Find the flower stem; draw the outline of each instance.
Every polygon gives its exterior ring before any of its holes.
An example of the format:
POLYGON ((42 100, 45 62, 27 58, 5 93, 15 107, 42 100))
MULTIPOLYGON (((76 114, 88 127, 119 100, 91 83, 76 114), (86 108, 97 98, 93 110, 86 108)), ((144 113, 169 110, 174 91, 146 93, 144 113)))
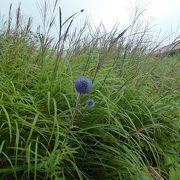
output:
POLYGON ((68 136, 73 128, 74 124, 74 119, 79 107, 80 97, 80 93, 78 93, 77 96, 74 111, 73 109, 71 120, 71 124, 69 128, 67 129, 64 140, 63 141, 61 146, 61 150, 62 150, 67 140, 68 136))

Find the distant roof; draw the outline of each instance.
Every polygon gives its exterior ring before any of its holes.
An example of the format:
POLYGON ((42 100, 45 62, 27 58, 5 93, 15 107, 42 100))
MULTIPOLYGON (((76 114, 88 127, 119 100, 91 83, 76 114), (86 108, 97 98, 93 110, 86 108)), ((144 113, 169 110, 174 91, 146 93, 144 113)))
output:
POLYGON ((174 42, 157 50, 153 52, 153 54, 158 56, 161 55, 170 54, 180 51, 180 40, 175 42, 174 42))

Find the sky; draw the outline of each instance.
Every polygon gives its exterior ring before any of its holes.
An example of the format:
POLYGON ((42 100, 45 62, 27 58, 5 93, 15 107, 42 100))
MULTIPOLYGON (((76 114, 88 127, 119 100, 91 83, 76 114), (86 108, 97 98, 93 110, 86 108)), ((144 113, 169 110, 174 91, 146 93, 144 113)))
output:
MULTIPOLYGON (((63 17, 65 18, 82 9, 84 9, 84 12, 80 14, 77 18, 82 19, 87 16, 91 17, 90 19, 97 25, 102 21, 107 29, 111 29, 116 22, 120 24, 119 26, 123 28, 127 27, 130 23, 130 19, 133 9, 138 2, 145 10, 141 18, 148 19, 153 19, 152 23, 157 31, 161 30, 161 33, 166 34, 170 33, 174 35, 174 37, 180 35, 180 23, 180 0, 59 0, 62 11, 63 17)), ((18 5, 21 1, 21 8, 24 15, 33 17, 36 23, 40 23, 40 16, 37 4, 42 4, 43 0, 0 0, 0 9, 1 15, 8 15, 8 9, 11 2, 15 10, 18 5)), ((50 3, 54 2, 54 0, 49 0, 50 3)))

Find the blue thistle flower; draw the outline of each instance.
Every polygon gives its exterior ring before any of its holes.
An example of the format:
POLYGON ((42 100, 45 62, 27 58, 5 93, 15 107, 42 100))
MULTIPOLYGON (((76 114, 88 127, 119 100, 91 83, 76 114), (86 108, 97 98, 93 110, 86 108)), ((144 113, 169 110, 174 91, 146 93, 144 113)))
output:
POLYGON ((89 93, 92 88, 92 82, 89 78, 82 76, 78 78, 75 82, 75 87, 77 91, 78 92, 82 94, 84 94, 89 93))
POLYGON ((85 104, 86 104, 86 107, 91 108, 95 106, 95 101, 92 99, 88 99, 85 104))

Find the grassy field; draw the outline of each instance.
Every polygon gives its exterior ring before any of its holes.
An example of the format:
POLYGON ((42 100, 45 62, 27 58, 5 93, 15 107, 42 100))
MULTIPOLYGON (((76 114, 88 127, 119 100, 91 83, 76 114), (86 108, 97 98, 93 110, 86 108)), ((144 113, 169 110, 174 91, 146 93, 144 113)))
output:
POLYGON ((78 179, 101 180, 126 180, 146 180, 159 179, 180 180, 180 74, 180 55, 162 58, 145 55, 138 50, 124 53, 124 46, 112 46, 112 37, 94 38, 94 41, 85 42, 79 48, 78 37, 75 44, 71 43, 71 47, 65 50, 63 44, 67 34, 62 35, 56 46, 52 46, 49 39, 44 35, 37 33, 32 37, 28 24, 22 28, 16 20, 16 25, 11 27, 10 21, 1 28, 0 43, 0 179, 10 179, 25 180, 38 179, 74 180, 78 179), (75 81, 82 75, 92 80, 93 86, 91 92, 84 94, 79 94, 75 87, 75 81), (90 108, 85 102, 91 98, 96 104, 90 108))

